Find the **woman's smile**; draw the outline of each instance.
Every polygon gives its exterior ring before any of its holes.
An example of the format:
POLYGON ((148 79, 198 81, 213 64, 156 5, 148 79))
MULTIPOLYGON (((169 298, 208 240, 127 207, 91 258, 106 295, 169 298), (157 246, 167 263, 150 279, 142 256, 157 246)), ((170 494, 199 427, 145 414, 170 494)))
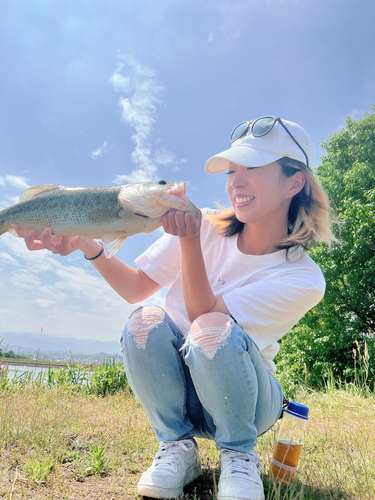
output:
POLYGON ((241 195, 243 196, 235 196, 234 200, 237 205, 242 205, 251 201, 255 199, 255 196, 245 196, 241 195))

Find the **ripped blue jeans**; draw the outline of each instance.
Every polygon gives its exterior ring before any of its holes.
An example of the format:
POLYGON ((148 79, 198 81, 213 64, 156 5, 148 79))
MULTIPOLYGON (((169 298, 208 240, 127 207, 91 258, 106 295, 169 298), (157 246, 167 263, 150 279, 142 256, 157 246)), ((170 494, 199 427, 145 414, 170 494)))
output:
POLYGON ((196 436, 215 440, 217 448, 247 452, 254 448, 258 436, 270 429, 279 417, 282 409, 283 392, 278 381, 266 368, 256 347, 248 335, 228 316, 226 327, 203 330, 194 338, 190 332, 185 338, 171 318, 161 308, 147 307, 135 310, 125 327, 121 340, 125 369, 130 386, 146 412, 158 441, 179 440, 196 436), (215 337, 215 342, 209 342, 210 336, 215 337))

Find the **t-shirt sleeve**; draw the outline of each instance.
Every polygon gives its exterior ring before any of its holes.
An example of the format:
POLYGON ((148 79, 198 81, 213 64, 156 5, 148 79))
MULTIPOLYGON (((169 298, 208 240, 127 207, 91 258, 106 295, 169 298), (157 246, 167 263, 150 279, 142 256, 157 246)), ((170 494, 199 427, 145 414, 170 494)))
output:
POLYGON ((162 286, 170 287, 172 283, 178 274, 180 269, 180 261, 179 242, 178 237, 167 234, 165 234, 154 243, 141 255, 134 261, 142 270, 146 274, 152 279, 162 286))
POLYGON ((307 276, 289 275, 273 279, 254 282, 235 289, 224 295, 223 299, 231 314, 242 328, 248 333, 259 349, 261 351, 271 344, 278 341, 285 334, 313 307, 323 299, 325 288, 325 281, 319 269, 307 276))

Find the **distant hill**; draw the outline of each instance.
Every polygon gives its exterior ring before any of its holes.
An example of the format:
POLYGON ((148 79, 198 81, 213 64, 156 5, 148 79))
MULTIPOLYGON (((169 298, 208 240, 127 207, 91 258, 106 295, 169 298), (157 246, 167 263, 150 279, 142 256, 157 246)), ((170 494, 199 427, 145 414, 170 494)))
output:
POLYGON ((56 337, 48 335, 38 334, 26 334, 0 333, 0 341, 3 339, 0 346, 4 352, 5 348, 7 351, 12 350, 17 354, 22 354, 37 355, 38 353, 55 357, 59 357, 70 358, 70 350, 74 357, 85 356, 83 357, 99 354, 103 357, 121 356, 120 346, 119 342, 111 341, 106 341, 88 340, 56 337))

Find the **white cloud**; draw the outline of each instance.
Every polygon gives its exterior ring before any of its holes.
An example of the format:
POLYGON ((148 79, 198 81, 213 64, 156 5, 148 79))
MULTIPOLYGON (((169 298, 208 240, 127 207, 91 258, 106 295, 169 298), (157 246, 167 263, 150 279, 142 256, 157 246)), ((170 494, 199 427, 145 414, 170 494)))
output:
MULTIPOLYGON (((30 187, 27 179, 21 176, 7 175, 0 176, 0 186, 5 188, 9 190, 9 188, 14 188, 22 191, 30 187)), ((18 202, 19 200, 19 196, 12 195, 6 192, 5 197, 3 193, 4 199, 0 201, 0 210, 8 207, 18 202)))
POLYGON ((12 285, 20 288, 29 289, 33 289, 41 285, 42 283, 41 279, 33 272, 26 270, 22 269, 13 273, 11 280, 12 285))
POLYGON ((121 120, 128 124, 134 131, 132 139, 135 143, 135 148, 131 154, 131 160, 136 167, 129 175, 117 175, 114 180, 114 184, 122 184, 154 180, 158 177, 157 167, 152 158, 152 149, 151 138, 156 120, 158 107, 161 103, 164 86, 157 78, 153 70, 140 64, 135 58, 124 56, 110 79, 115 91, 127 95, 122 95, 119 100, 119 105, 122 111, 121 120))
POLYGON ((105 141, 101 147, 95 150, 91 153, 91 157, 95 160, 105 155, 106 154, 108 154, 111 148, 108 145, 108 141, 105 141))
POLYGON ((170 152, 166 147, 162 147, 162 148, 155 151, 154 156, 154 160, 157 165, 165 166, 165 167, 173 165, 174 165, 179 162, 178 161, 173 153, 170 152))
POLYGON ((17 263, 17 261, 8 253, 4 252, 0 252, 0 264, 11 264, 16 265, 17 263))
POLYGON ((212 43, 214 39, 214 33, 211 32, 209 35, 208 40, 209 43, 212 43))
POLYGON ((6 175, 3 179, 0 175, 0 184, 5 185, 3 186, 8 185, 16 188, 24 190, 30 187, 28 183, 26 178, 20 176, 6 175))
POLYGON ((163 146, 162 148, 156 150, 153 158, 155 163, 159 166, 166 168, 170 168, 174 171, 182 171, 182 165, 187 163, 187 159, 179 159, 171 152, 167 148, 163 146))
POLYGON ((37 298, 36 300, 35 298, 35 303, 40 307, 44 309, 47 308, 51 308, 56 306, 57 305, 56 302, 48 299, 37 298))
POLYGON ((157 177, 157 170, 155 167, 155 175, 150 178, 150 169, 137 169, 133 171, 128 175, 116 175, 113 180, 114 184, 119 185, 131 184, 132 183, 147 182, 157 177))
POLYGON ((5 201, 0 201, 0 210, 7 208, 12 205, 18 203, 19 199, 19 196, 8 196, 10 195, 5 196, 5 201))

